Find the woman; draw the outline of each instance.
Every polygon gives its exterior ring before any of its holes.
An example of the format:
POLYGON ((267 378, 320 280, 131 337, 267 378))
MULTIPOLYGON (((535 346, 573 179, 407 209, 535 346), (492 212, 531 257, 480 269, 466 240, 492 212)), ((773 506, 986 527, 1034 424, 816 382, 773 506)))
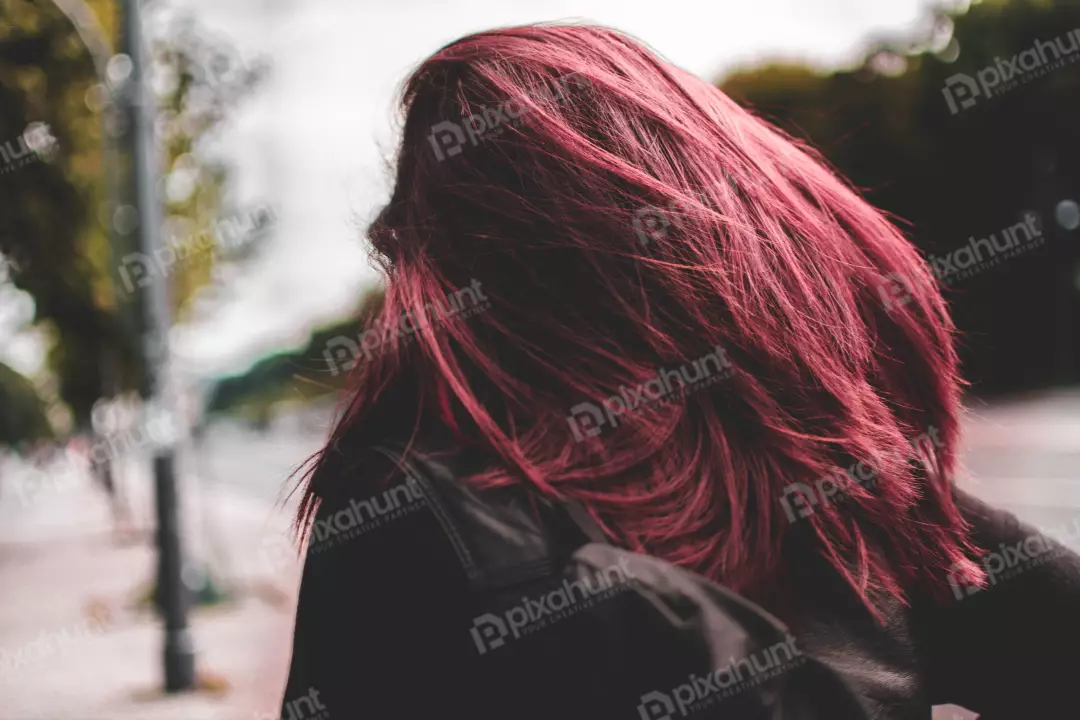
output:
MULTIPOLYGON (((611 543, 695 571, 751 599, 776 615, 859 691, 871 717, 928 717, 931 704, 955 703, 996 719, 1072 707, 1067 681, 1080 671, 1079 559, 1053 543, 1004 574, 1005 548, 1024 546, 1037 532, 957 491, 953 484, 961 386, 948 311, 925 262, 889 221, 835 176, 814 153, 732 102, 717 89, 658 58, 625 35, 595 26, 532 26, 473 34, 440 50, 409 77, 404 94, 404 127, 393 196, 368 233, 387 279, 385 299, 354 348, 359 361, 352 400, 310 475, 298 527, 311 531, 284 713, 326 712, 327 717, 416 717, 438 710, 478 714, 477 681, 451 651, 464 573, 441 528, 411 490, 402 464, 385 447, 434 458, 461 488, 517 488, 579 506, 611 543)), ((572 652, 557 653, 536 667, 576 667, 559 681, 536 677, 553 692, 580 675, 572 652)), ((501 716, 525 716, 521 702, 501 716)))

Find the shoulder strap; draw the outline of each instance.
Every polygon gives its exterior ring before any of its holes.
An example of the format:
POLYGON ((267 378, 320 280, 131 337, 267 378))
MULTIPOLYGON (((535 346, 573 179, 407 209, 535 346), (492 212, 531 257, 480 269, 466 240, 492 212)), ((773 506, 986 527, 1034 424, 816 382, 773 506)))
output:
POLYGON ((591 543, 610 544, 602 528, 580 503, 574 501, 566 500, 559 503, 561 508, 570 520, 591 543))
POLYGON ((481 592, 501 589, 549 575, 555 570, 561 553, 560 543, 551 526, 551 505, 546 501, 538 505, 534 495, 519 487, 504 487, 479 490, 465 486, 457 480, 461 474, 455 458, 436 457, 422 452, 408 451, 402 446, 379 445, 373 448, 387 457, 415 481, 422 492, 428 505, 452 544, 474 591, 481 592))

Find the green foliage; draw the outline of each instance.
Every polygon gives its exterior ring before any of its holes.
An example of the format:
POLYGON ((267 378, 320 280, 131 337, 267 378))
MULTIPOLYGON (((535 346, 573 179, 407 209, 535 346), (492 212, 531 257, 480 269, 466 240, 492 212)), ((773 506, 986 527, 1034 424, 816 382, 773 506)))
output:
POLYGON ((259 419, 265 419, 278 403, 303 401, 332 395, 342 390, 349 374, 332 371, 337 366, 327 361, 327 350, 334 338, 343 337, 356 340, 368 325, 381 306, 383 295, 381 286, 370 290, 362 299, 355 317, 313 331, 304 347, 298 351, 276 354, 263 359, 243 374, 219 380, 212 392, 207 412, 237 414, 259 419))
POLYGON ((894 215, 922 250, 940 255, 1020 221, 1028 210, 1042 216, 1047 246, 955 284, 946 293, 964 337, 961 347, 967 373, 983 392, 1006 391, 1075 380, 1080 366, 1080 297, 1072 289, 1080 252, 1076 234, 1059 230, 1052 221, 1055 203, 1064 198, 1080 199, 1080 51, 1062 66, 1034 73, 994 97, 979 97, 975 105, 953 115, 945 98, 946 79, 962 73, 969 76, 1034 46, 1037 41, 1052 41, 1080 28, 1080 5, 1014 1, 980 3, 956 18, 940 12, 924 36, 879 41, 870 49, 861 68, 825 74, 801 67, 773 66, 734 73, 720 83, 726 93, 817 149, 876 205, 894 215))
POLYGON ((189 17, 181 17, 162 30, 165 38, 155 44, 154 61, 158 78, 159 140, 165 147, 166 241, 179 245, 203 245, 192 241, 211 235, 215 240, 208 249, 187 254, 171 271, 174 306, 183 320, 197 291, 212 281, 215 262, 225 259, 249 260, 266 236, 255 230, 253 235, 238 242, 213 231, 215 224, 249 226, 267 218, 265 208, 242 208, 228 202, 226 190, 228 171, 222 164, 198 151, 199 145, 217 132, 227 123, 230 113, 259 86, 269 71, 265 62, 245 62, 225 40, 211 37, 189 17))
POLYGON ((95 82, 94 69, 86 56, 73 50, 73 32, 67 19, 53 5, 2 0, 4 22, 0 24, 0 142, 16 147, 29 124, 37 122, 47 125, 59 151, 41 157, 23 156, 24 164, 8 163, 0 177, 0 252, 18 258, 14 284, 34 296, 38 321, 51 321, 59 331, 60 343, 49 359, 61 379, 61 395, 74 406, 87 412, 99 389, 96 383, 103 344, 122 346, 116 324, 95 299, 94 266, 85 251, 93 221, 94 187, 88 182, 95 169, 91 160, 99 151, 100 135, 91 112, 78 100, 95 82))
POLYGON ((47 418, 44 404, 30 381, 5 364, 0 363, 0 445, 15 445, 23 442, 49 438, 53 434, 47 418))
MULTIPOLYGON (((120 260, 135 250, 132 227, 115 228, 115 207, 111 207, 105 160, 106 133, 116 135, 121 152, 113 179, 125 188, 130 177, 130 133, 123 118, 111 110, 83 39, 51 0, 0 0, 0 144, 17 146, 28 127, 45 127, 52 140, 49 150, 0 166, 0 253, 15 260, 14 284, 34 297, 37 310, 35 322, 53 327, 57 339, 48 356, 49 367, 58 377, 60 398, 72 409, 77 425, 85 425, 94 402, 104 395, 137 387, 138 361, 128 291, 120 281, 120 260)), ((206 231, 221 216, 243 214, 225 200, 226 167, 197 151, 199 144, 223 126, 230 110, 250 92, 266 72, 262 64, 244 64, 225 43, 208 37, 189 19, 180 18, 172 25, 154 30, 151 77, 160 112, 157 124, 163 146, 167 241, 184 243, 206 231)), ((183 313, 196 291, 210 280, 215 254, 211 243, 169 268, 175 308, 183 313)), ((90 7, 104 31, 104 42, 116 47, 118 9, 115 0, 89 0, 90 7)), ((131 204, 130 190, 113 199, 131 204)))

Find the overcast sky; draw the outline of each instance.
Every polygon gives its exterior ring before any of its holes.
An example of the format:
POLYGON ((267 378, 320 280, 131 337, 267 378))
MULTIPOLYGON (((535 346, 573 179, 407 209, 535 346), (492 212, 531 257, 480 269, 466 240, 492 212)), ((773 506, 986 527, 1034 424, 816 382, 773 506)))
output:
MULTIPOLYGON (((269 201, 277 208, 278 230, 265 253, 231 284, 229 296, 200 323, 175 330, 173 345, 180 368, 201 376, 238 372, 269 351, 303 345, 312 326, 348 314, 364 286, 376 281, 365 255, 359 229, 390 191, 384 162, 394 146, 393 100, 407 72, 440 46, 464 34, 486 28, 540 21, 577 19, 602 23, 635 34, 673 62, 711 80, 734 67, 776 58, 805 60, 825 68, 849 64, 871 37, 911 30, 923 18, 925 0, 640 0, 192 0, 172 0, 175 6, 191 8, 204 26, 229 38, 245 55, 266 55, 272 63, 271 75, 258 94, 245 102, 219 140, 220 151, 234 166, 235 193, 247 201, 269 201)), ((42 357, 28 342, 9 343, 12 320, 0 312, 0 357, 31 373, 42 357)))

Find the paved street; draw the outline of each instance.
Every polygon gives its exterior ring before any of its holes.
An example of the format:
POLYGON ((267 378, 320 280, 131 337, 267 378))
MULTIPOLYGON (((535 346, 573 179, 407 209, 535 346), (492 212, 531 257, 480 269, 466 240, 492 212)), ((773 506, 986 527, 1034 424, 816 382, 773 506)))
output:
POLYGON ((1069 545, 1080 553, 1080 405, 1080 391, 1072 390, 984 407, 972 407, 968 417, 964 460, 968 470, 960 483, 990 503, 1008 508, 1041 530, 1060 530, 1069 545))

